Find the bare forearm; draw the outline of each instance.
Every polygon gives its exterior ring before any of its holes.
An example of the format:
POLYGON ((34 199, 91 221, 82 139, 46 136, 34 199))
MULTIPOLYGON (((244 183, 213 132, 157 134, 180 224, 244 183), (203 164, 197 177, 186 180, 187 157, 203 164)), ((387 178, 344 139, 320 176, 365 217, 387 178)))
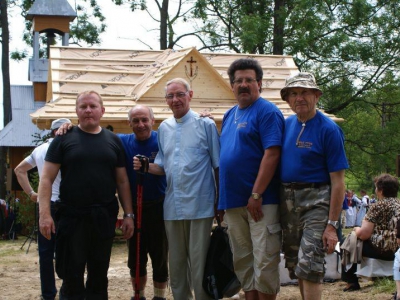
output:
POLYGON ((125 214, 129 214, 133 213, 132 203, 132 199, 130 189, 130 187, 128 183, 121 183, 123 184, 118 184, 117 188, 119 199, 120 202, 125 214))
POLYGON ((266 190, 275 173, 277 167, 279 162, 280 156, 280 147, 273 147, 265 151, 263 158, 261 162, 258 174, 255 182, 253 188, 253 192, 261 194, 266 190))
POLYGON ((39 213, 41 217, 46 216, 51 216, 50 209, 50 205, 52 193, 52 185, 60 169, 60 165, 52 163, 45 161, 42 171, 42 175, 40 181, 38 192, 39 196, 39 213))
POLYGON ((344 171, 338 171, 340 172, 335 172, 335 176, 331 176, 331 195, 330 204, 329 215, 329 219, 335 221, 339 220, 340 215, 341 213, 343 201, 343 197, 345 190, 344 175, 344 171))
POLYGON ((154 175, 161 175, 159 176, 165 175, 165 172, 163 168, 156 164, 152 163, 151 164, 150 162, 149 167, 148 173, 150 173, 154 175))
POLYGON ((354 227, 354 231, 355 231, 357 237, 362 240, 366 240, 370 238, 373 232, 375 224, 364 219, 362 222, 362 223, 361 227, 354 227))
POLYGON ((15 173, 18 181, 23 190, 26 194, 28 194, 33 190, 28 179, 27 173, 25 172, 21 172, 16 169, 15 168, 15 173))
POLYGON ((33 202, 37 202, 37 195, 33 189, 29 181, 28 175, 28 171, 32 169, 32 166, 24 160, 14 169, 17 179, 24 192, 26 193, 33 202))
POLYGON ((51 199, 52 191, 52 183, 50 180, 42 178, 40 181, 38 192, 39 196, 39 213, 40 217, 47 216, 51 215, 50 208, 51 199))
POLYGON ((33 189, 29 181, 28 176, 26 172, 22 172, 15 169, 15 173, 17 177, 17 179, 20 185, 23 190, 29 197, 33 202, 36 202, 37 200, 37 195, 33 189))

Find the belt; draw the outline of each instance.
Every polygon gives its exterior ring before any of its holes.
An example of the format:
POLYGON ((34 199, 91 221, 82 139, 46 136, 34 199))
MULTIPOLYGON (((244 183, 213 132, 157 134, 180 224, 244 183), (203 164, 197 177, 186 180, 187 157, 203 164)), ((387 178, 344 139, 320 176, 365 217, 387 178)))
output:
POLYGON ((282 184, 285 188, 289 188, 293 190, 297 190, 309 188, 319 188, 326 185, 330 185, 330 183, 328 182, 315 183, 311 183, 303 182, 305 183, 299 182, 293 182, 289 183, 282 183, 282 184))

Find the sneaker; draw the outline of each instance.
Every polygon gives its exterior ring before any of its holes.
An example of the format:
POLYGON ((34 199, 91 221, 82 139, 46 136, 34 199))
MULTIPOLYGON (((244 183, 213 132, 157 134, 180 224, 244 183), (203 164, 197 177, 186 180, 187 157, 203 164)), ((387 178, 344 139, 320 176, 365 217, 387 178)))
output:
MULTIPOLYGON (((144 297, 140 297, 139 300, 146 300, 146 298, 144 297)), ((131 300, 135 300, 135 299, 134 295, 132 298, 131 296, 131 300)))
POLYGON ((166 298, 158 297, 153 297, 152 300, 166 300, 166 298))

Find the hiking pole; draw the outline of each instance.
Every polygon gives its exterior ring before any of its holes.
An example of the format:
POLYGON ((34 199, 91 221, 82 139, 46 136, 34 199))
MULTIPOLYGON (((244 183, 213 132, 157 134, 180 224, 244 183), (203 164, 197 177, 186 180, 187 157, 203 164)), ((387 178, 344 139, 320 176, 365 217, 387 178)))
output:
POLYGON ((139 270, 140 264, 140 240, 141 230, 142 212, 143 190, 144 175, 148 170, 148 160, 146 156, 140 155, 135 155, 141 163, 141 168, 137 172, 137 205, 136 220, 136 224, 135 228, 137 233, 136 238, 136 259, 135 282, 135 300, 139 300, 140 296, 140 274, 139 270))

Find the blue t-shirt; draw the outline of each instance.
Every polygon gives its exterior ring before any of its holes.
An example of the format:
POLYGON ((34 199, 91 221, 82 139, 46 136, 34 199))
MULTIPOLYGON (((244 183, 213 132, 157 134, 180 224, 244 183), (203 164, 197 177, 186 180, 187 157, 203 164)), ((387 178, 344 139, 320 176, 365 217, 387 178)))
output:
POLYGON ((348 203, 347 197, 345 195, 344 200, 342 205, 342 209, 344 210, 347 210, 349 208, 348 203))
POLYGON ((344 147, 344 136, 340 127, 333 121, 317 110, 316 116, 306 122, 304 130, 299 139, 297 147, 296 143, 302 128, 302 123, 298 120, 296 115, 290 116, 286 120, 283 144, 281 158, 281 180, 286 183, 293 182, 330 182, 330 173, 346 169, 349 169, 344 147))
MULTIPOLYGON (((229 110, 224 116, 220 140, 221 142, 220 167, 219 173, 220 181, 219 209, 226 209, 246 206, 251 195, 253 188, 265 150, 274 146, 281 146, 284 126, 284 119, 282 114, 276 106, 262 98, 260 98, 250 106, 241 110, 236 106, 229 110)), ((279 175, 276 171, 274 176, 263 195, 263 205, 268 204, 279 204, 279 175)))
MULTIPOLYGON (((142 141, 137 140, 134 134, 116 134, 121 139, 126 155, 126 168, 131 188, 132 197, 135 204, 137 197, 137 189, 136 172, 133 168, 133 157, 139 154, 144 155, 149 158, 149 162, 153 163, 159 149, 158 147, 157 132, 152 131, 151 136, 149 139, 142 141)), ((144 178, 143 187, 143 201, 156 201, 161 199, 165 196, 166 180, 165 176, 154 175, 147 173, 144 178)))

